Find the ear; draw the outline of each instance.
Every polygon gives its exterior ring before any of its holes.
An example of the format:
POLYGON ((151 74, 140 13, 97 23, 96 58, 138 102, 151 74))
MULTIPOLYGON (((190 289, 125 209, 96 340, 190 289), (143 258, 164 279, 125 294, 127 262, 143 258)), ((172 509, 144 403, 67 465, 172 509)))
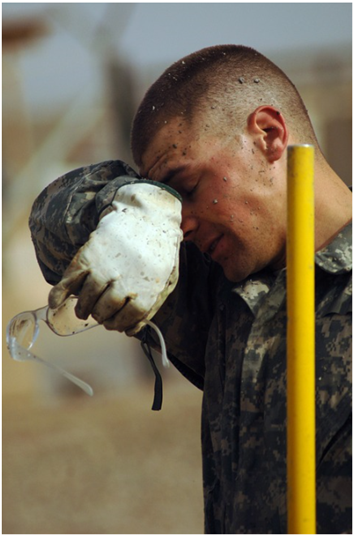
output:
POLYGON ((253 137, 256 145, 266 157, 270 163, 279 160, 282 156, 287 146, 289 134, 288 129, 283 116, 277 109, 271 106, 261 106, 249 115, 247 123, 248 131, 253 137))

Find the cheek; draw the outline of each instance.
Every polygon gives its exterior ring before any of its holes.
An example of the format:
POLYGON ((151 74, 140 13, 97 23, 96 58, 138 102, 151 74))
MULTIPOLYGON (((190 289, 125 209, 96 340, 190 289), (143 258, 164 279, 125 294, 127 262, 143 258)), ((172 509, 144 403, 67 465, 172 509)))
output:
POLYGON ((211 208, 211 212, 215 214, 219 217, 221 222, 227 226, 232 229, 241 229, 249 224, 251 219, 250 209, 245 205, 241 203, 236 203, 238 202, 226 196, 216 200, 219 201, 211 208))

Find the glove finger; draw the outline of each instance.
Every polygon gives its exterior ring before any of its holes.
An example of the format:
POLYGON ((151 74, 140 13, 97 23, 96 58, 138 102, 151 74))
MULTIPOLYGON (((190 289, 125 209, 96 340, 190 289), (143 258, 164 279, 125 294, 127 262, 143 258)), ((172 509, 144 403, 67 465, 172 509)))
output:
POLYGON ((91 313, 94 318, 98 323, 102 323, 105 321, 110 319, 122 309, 130 299, 135 298, 136 294, 134 295, 129 293, 128 296, 122 288, 118 288, 117 281, 110 284, 95 304, 91 313))
POLYGON ((64 275, 61 281, 57 285, 53 287, 49 293, 48 300, 49 306, 51 309, 55 309, 62 305, 67 298, 72 294, 78 292, 84 281, 89 272, 81 270, 77 271, 72 271, 68 276, 64 275))
MULTIPOLYGON (((93 315, 93 311, 97 302, 105 292, 107 288, 111 281, 106 281, 89 273, 81 289, 75 309, 76 314, 78 318, 83 319, 87 319, 90 314, 93 315)), ((94 318, 101 323, 96 317, 94 318)))
POLYGON ((122 332, 134 329, 138 323, 146 319, 147 312, 138 306, 137 302, 133 299, 128 298, 127 302, 123 308, 113 316, 103 322, 103 324, 107 330, 116 330, 122 332))

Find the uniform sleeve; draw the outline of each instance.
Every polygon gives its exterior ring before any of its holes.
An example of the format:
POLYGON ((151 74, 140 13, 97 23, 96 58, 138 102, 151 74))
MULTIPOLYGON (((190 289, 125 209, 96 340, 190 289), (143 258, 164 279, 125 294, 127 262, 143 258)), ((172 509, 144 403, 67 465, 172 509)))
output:
POLYGON ((97 226, 101 212, 111 204, 119 187, 127 183, 136 182, 139 177, 135 171, 122 161, 117 160, 103 162, 74 170, 60 177, 43 190, 34 202, 29 220, 29 225, 38 263, 47 282, 53 285, 58 283, 67 267, 79 248, 88 240, 90 234, 97 226))
MULTIPOLYGON (((77 251, 88 239, 91 232, 96 229, 102 213, 106 211, 115 198, 119 188, 126 184, 144 180, 126 164, 120 161, 108 161, 71 171, 62 176, 49 185, 34 202, 29 221, 29 225, 38 263, 47 282, 53 285, 57 284, 77 251)), ((202 390, 205 370, 205 350, 214 307, 214 298, 216 290, 215 267, 212 271, 212 262, 192 244, 182 243, 180 254, 180 277, 176 288, 153 319, 164 335, 169 358, 181 373, 196 386, 202 390)), ((137 337, 147 337, 149 344, 157 349, 161 346, 150 328, 145 328, 137 337)))

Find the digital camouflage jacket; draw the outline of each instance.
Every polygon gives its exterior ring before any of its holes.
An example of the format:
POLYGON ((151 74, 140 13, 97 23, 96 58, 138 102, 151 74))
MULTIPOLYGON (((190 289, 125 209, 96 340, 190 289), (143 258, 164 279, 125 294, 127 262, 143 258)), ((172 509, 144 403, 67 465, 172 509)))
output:
MULTIPOLYGON (((286 269, 277 273, 261 272, 238 284, 229 283, 220 268, 192 244, 183 242, 181 249, 179 284, 154 318, 164 335, 170 360, 186 378, 203 391, 202 420, 202 449, 205 517, 205 533, 287 533, 286 476, 286 269)), ((317 533, 352 533, 351 444, 351 419, 352 255, 352 225, 347 225, 328 246, 316 254, 316 433, 317 533)), ((35 202, 30 219, 30 226, 38 260, 46 280, 53 284, 59 281, 66 266, 97 224, 100 213, 112 202, 120 186, 139 177, 135 172, 120 161, 110 161, 73 171, 60 178, 45 189, 35 202)), ((152 346, 157 346, 153 335, 152 346)))

